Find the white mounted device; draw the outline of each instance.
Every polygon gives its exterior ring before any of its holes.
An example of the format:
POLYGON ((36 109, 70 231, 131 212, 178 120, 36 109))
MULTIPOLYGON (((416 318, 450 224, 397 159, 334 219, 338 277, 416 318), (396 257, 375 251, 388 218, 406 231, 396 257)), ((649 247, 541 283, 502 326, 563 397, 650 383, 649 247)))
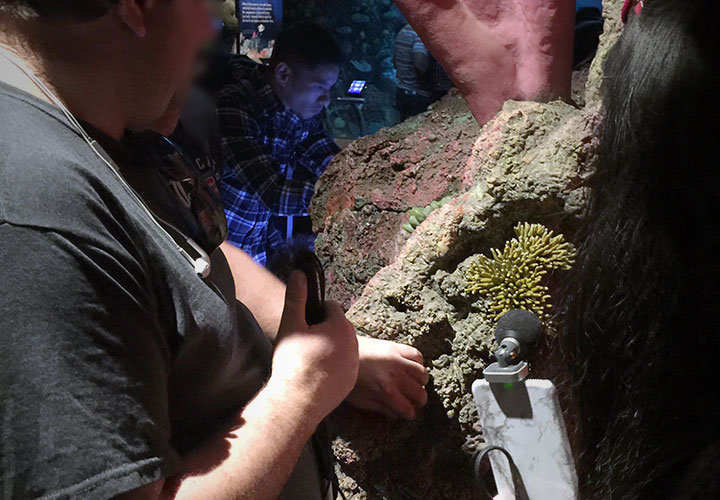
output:
POLYGON ((533 313, 521 310, 512 310, 499 319, 495 337, 499 344, 496 354, 497 361, 483 371, 484 379, 476 380, 472 386, 472 393, 478 410, 479 420, 498 491, 495 500, 576 500, 578 488, 575 467, 561 410, 553 384, 548 380, 525 380, 529 372, 527 357, 542 332, 542 323, 533 313), (500 451, 509 454, 512 462, 500 451))
MULTIPOLYGON (((547 380, 530 380, 506 384, 490 383, 486 380, 476 380, 472 387, 473 396, 478 409, 480 425, 483 430, 483 437, 487 444, 503 448, 510 453, 521 475, 530 500, 575 500, 577 496, 577 479, 573 460, 562 415, 553 384, 547 380)), ((498 490, 495 500, 512 500, 516 498, 508 460, 500 453, 488 454, 498 490)))

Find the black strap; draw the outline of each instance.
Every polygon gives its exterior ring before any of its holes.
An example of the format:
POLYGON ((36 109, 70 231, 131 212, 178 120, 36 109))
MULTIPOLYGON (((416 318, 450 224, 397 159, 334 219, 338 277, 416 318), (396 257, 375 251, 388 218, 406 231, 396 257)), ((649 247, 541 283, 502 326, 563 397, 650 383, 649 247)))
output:
MULTIPOLYGON (((332 489, 332 498, 336 498, 340 492, 338 479, 335 473, 335 457, 332 450, 331 441, 327 423, 324 421, 320 423, 312 437, 312 443, 318 464, 320 475, 328 483, 328 487, 332 489)), ((326 495, 328 491, 324 491, 323 494, 326 495)))
POLYGON ((487 491, 486 485, 480 473, 480 467, 483 460, 491 451, 500 451, 505 455, 508 461, 515 494, 515 500, 530 500, 521 475, 510 453, 503 447, 486 445, 478 454, 475 460, 474 468, 475 478, 479 485, 483 490, 487 491))

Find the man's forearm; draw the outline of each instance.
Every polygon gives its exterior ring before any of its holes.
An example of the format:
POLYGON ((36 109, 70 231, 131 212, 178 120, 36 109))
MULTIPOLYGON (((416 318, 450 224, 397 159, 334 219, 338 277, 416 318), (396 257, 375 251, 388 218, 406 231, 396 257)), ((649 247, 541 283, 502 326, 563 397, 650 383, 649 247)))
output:
POLYGON ((424 76, 428 70, 429 65, 430 61, 428 54, 418 51, 414 51, 412 55, 413 64, 415 68, 419 74, 424 76))
POLYGON ((309 414, 307 406, 281 388, 274 388, 271 381, 242 412, 235 428, 206 442, 183 459, 183 472, 176 477, 165 481, 161 499, 211 498, 215 499, 252 500, 274 499, 279 495, 290 475, 305 444, 310 438, 322 416, 309 414))
POLYGON ((228 242, 223 242, 221 248, 229 264, 235 282, 236 298, 246 306, 253 314, 266 335, 273 342, 279 328, 284 305, 286 286, 269 271, 253 261, 248 254, 228 242))

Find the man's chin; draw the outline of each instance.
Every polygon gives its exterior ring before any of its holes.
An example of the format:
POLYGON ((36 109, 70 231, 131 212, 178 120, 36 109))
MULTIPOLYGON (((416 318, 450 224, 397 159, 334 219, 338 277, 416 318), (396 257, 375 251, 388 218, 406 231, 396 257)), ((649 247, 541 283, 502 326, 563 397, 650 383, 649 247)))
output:
POLYGON ((177 107, 172 109, 168 109, 162 117, 154 123, 151 129, 156 132, 160 133, 161 135, 168 136, 174 132, 178 124, 180 116, 180 111, 177 107))
POLYGON ((165 112, 161 118, 157 121, 152 129, 168 137, 176 129, 181 116, 182 108, 185 104, 189 95, 190 87, 185 87, 182 91, 178 91, 171 99, 165 112))

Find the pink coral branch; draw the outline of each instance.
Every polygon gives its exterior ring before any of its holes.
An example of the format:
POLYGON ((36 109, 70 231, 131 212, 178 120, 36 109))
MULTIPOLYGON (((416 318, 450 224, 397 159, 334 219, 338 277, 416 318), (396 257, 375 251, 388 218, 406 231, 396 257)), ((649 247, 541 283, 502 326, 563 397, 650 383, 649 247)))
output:
POLYGON ((481 124, 493 117, 507 99, 516 99, 545 101, 557 98, 569 98, 570 92, 575 5, 571 0, 397 0, 397 5, 424 42, 427 48, 446 70, 466 99, 475 117, 481 124))

